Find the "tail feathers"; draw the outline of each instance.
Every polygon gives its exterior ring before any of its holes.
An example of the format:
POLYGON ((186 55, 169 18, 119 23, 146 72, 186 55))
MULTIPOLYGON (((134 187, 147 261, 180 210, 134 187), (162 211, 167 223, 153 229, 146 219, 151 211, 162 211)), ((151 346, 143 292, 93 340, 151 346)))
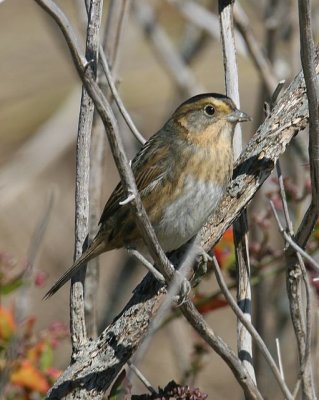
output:
POLYGON ((57 292, 75 273, 79 271, 82 266, 100 254, 104 251, 104 242, 101 240, 97 240, 95 239, 88 248, 75 262, 59 279, 50 289, 45 295, 42 299, 47 299, 57 292))

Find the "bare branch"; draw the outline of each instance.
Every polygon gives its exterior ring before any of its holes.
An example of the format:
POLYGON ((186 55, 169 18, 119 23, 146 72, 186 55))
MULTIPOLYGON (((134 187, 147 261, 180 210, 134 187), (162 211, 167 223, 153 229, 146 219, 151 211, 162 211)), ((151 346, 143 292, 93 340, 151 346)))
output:
POLYGON ((246 317, 240 308, 236 303, 228 289, 221 272, 216 258, 214 255, 213 260, 213 265, 217 281, 220 288, 228 303, 238 318, 248 331, 255 341, 258 347, 262 353, 279 385, 280 388, 286 399, 292 399, 292 396, 284 380, 282 379, 280 371, 277 366, 267 347, 262 339, 250 321, 246 317))
MULTIPOLYGON (((85 241, 89 231, 89 186, 90 164, 90 155, 91 135, 94 111, 94 105, 92 100, 83 86, 82 93, 77 140, 76 159, 76 179, 75 202, 75 250, 74 259, 79 258, 85 245, 85 241)), ((76 357, 78 350, 87 340, 85 321, 84 292, 83 287, 85 276, 85 267, 71 279, 70 310, 70 326, 72 345, 72 358, 76 357)), ((103 0, 91 0, 89 14, 86 43, 86 57, 91 64, 93 80, 96 76, 98 51, 99 47, 99 32, 101 21, 103 4, 103 0)))
POLYGON ((279 367, 281 377, 284 382, 285 380, 283 368, 281 353, 280 346, 280 342, 278 338, 276 338, 276 345, 277 355, 279 367))
POLYGON ((161 273, 154 267, 152 263, 145 258, 140 252, 135 249, 128 249, 128 253, 134 257, 138 260, 146 267, 159 282, 165 283, 165 279, 161 273))
MULTIPOLYGON (((297 232, 295 240, 300 247, 304 248, 309 237, 318 218, 319 194, 319 136, 318 81, 317 72, 315 64, 315 51, 311 23, 311 9, 309 0, 298 0, 299 12, 299 18, 301 61, 306 85, 309 111, 309 153, 310 171, 312 187, 312 196, 310 205, 297 232)), ((300 368, 302 373, 301 380, 303 399, 316 399, 310 353, 310 315, 309 284, 307 274, 301 259, 293 253, 294 249, 288 249, 287 258, 289 269, 287 279, 287 283, 292 319, 298 346, 300 368), (299 274, 301 272, 306 289, 307 303, 306 315, 307 313, 306 327, 303 320, 303 312, 300 291, 300 279, 298 279, 298 260, 299 262, 299 274)))
POLYGON ((136 375, 139 379, 152 394, 156 394, 156 390, 153 388, 151 384, 138 368, 130 361, 128 361, 128 364, 130 368, 136 375))
POLYGON ((276 74, 273 70, 272 65, 264 54, 257 41, 252 31, 248 18, 243 9, 237 1, 234 7, 234 21, 236 26, 240 32, 244 39, 252 59, 268 91, 268 95, 271 96, 277 84, 276 74))
POLYGON ((296 237, 297 243, 302 247, 304 247, 309 237, 318 218, 319 208, 319 120, 318 85, 318 66, 315 68, 315 49, 312 35, 310 7, 309 0, 299 0, 299 15, 300 37, 301 60, 306 84, 309 107, 309 154, 310 170, 312 186, 312 198, 311 203, 297 232, 296 237))
MULTIPOLYGON (((94 114, 93 125, 91 141, 90 166, 90 239, 95 236, 100 217, 103 172, 105 153, 105 146, 106 140, 102 123, 97 114, 94 114)), ((85 313, 87 332, 89 337, 96 337, 97 333, 96 314, 96 304, 97 298, 96 294, 98 286, 99 276, 99 259, 98 257, 91 261, 87 271, 85 283, 86 287, 85 294, 85 313)), ((109 9, 106 29, 105 46, 111 54, 108 58, 117 56, 120 37, 123 31, 123 25, 128 7, 128 0, 121 0, 116 2, 112 1, 109 4, 109 9)), ((107 92, 108 86, 106 80, 100 79, 102 74, 99 68, 97 78, 100 82, 102 90, 107 92)), ((102 67, 106 61, 102 44, 99 45, 99 57, 102 67)), ((87 14, 89 11, 88 0, 86 2, 87 14)), ((112 60, 113 65, 117 60, 112 60)))
POLYGON ((112 75, 107 62, 106 57, 103 51, 102 47, 100 47, 100 59, 105 76, 111 92, 117 106, 127 125, 137 140, 142 144, 144 144, 146 140, 136 127, 124 105, 120 97, 113 80, 112 75))
MULTIPOLYGON (((238 2, 235 2, 234 9, 234 19, 235 25, 238 30, 234 31, 235 40, 238 53, 242 55, 246 55, 245 44, 260 75, 265 84, 270 96, 273 91, 277 82, 276 76, 269 61, 265 56, 253 33, 245 13, 243 9, 238 2)), ((196 2, 188 0, 168 0, 168 2, 175 6, 187 19, 197 26, 206 31, 215 39, 220 40, 220 33, 218 17, 196 2)))
POLYGON ((104 44, 105 52, 108 56, 108 60, 110 63, 110 69, 114 72, 116 68, 116 64, 118 59, 118 51, 119 53, 121 39, 123 35, 122 34, 128 14, 130 4, 131 0, 111 0, 109 3, 109 10, 105 27, 104 38, 104 44))
POLYGON ((119 44, 121 40, 121 33, 124 28, 124 24, 125 16, 128 12, 130 0, 114 0, 110 1, 107 22, 105 29, 105 46, 100 45, 99 54, 99 58, 106 80, 109 89, 117 106, 127 125, 137 140, 144 145, 145 139, 136 127, 124 105, 121 99, 115 84, 114 74, 115 74, 114 66, 116 66, 116 61, 111 57, 117 57, 119 44), (105 53, 103 48, 103 47, 105 47, 105 53))
POLYGON ((257 387, 251 377, 243 366, 241 362, 235 354, 220 337, 215 334, 213 330, 209 328, 201 314, 198 312, 193 303, 188 300, 186 303, 181 306, 181 310, 188 321, 200 335, 229 366, 240 385, 241 385, 247 399, 263 399, 257 387))
MULTIPOLYGON (((219 20, 218 16, 214 14, 200 4, 200 3, 190 0, 166 0, 178 9, 184 17, 188 19, 191 23, 207 32, 211 37, 218 41, 220 40, 220 29, 219 20)), ((242 55, 246 55, 245 43, 236 29, 234 33, 238 51, 242 55)))
MULTIPOLYGON (((223 56, 225 76, 225 81, 226 93, 235 103, 240 108, 239 86, 238 81, 238 73, 234 35, 233 22, 233 1, 227 0, 219 0, 220 25, 222 46, 223 50, 223 56)), ((233 142, 235 160, 237 159, 242 149, 242 137, 240 124, 237 124, 235 131, 233 142)))
POLYGON ((192 95, 202 92, 204 90, 196 80, 190 68, 186 64, 174 47, 166 33, 156 21, 154 11, 150 3, 142 0, 139 0, 133 3, 133 10, 139 23, 143 29, 146 36, 153 44, 152 49, 156 49, 156 55, 160 55, 160 59, 170 75, 172 76, 174 81, 182 92, 192 95))
POLYGON ((319 265, 311 255, 310 255, 305 251, 293 240, 291 236, 283 227, 280 221, 278 214, 272 201, 270 201, 271 206, 278 225, 279 229, 285 240, 291 247, 310 263, 310 264, 319 274, 319 265))
MULTIPOLYGON (((234 224, 234 239, 236 258, 237 280, 237 301, 246 317, 249 322, 251 321, 251 303, 250 268, 250 263, 248 247, 248 224, 246 211, 245 209, 234 224)), ((233 5, 232 1, 219 0, 219 6, 222 44, 223 46, 223 53, 225 77, 226 94, 234 100, 238 107, 240 106, 239 93, 238 73, 233 23, 233 5)), ((252 341, 251 337, 239 319, 237 326, 237 337, 238 355, 253 380, 256 382, 252 352, 252 341)), ((235 160, 242 151, 242 134, 240 126, 236 126, 233 142, 235 160)))

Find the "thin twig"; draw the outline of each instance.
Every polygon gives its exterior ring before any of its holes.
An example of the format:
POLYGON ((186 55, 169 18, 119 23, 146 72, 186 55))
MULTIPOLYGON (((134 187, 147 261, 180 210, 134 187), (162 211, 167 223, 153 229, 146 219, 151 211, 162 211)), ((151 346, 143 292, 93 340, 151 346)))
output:
POLYGON ((305 251, 293 240, 291 236, 283 227, 281 223, 277 212, 273 202, 270 199, 270 204, 274 215, 281 234, 282 234, 286 242, 298 253, 309 262, 314 269, 319 273, 319 265, 311 255, 310 255, 305 251))
POLYGON ((298 379, 293 392, 293 400, 296 400, 301 386, 301 380, 299 377, 298 379))
MULTIPOLYGON (((194 25, 208 33, 214 40, 220 41, 220 29, 218 16, 214 14, 207 9, 199 3, 194 1, 188 0, 167 0, 170 4, 177 8, 183 16, 189 20, 194 25)), ((235 39, 237 47, 239 54, 243 55, 247 55, 245 44, 239 32, 235 30, 235 39)))
POLYGON ((278 338, 276 338, 276 345, 277 355, 279 367, 280 372, 282 380, 285 381, 284 373, 283 368, 281 353, 280 347, 280 343, 278 338))
POLYGON ((286 241, 290 244, 290 246, 300 254, 303 258, 307 260, 314 269, 319 273, 319 265, 311 255, 310 255, 299 246, 284 229, 282 232, 284 236, 286 241))
POLYGON ((152 263, 145 258, 138 250, 134 249, 127 249, 128 253, 134 257, 142 263, 153 275, 157 280, 163 284, 165 284, 165 279, 163 275, 154 267, 152 263))
POLYGON ((260 47, 260 45, 253 33, 249 20, 243 9, 237 1, 234 7, 234 19, 235 25, 241 34, 247 46, 249 53, 264 84, 268 92, 269 97, 272 94, 277 84, 276 74, 269 60, 265 55, 264 51, 260 47))
MULTIPOLYGON (((192 302, 191 303, 188 299, 180 308, 187 320, 199 334, 220 357, 228 364, 244 392, 247 399, 262 400, 263 398, 258 389, 255 383, 251 378, 246 369, 243 367, 241 362, 236 355, 220 337, 216 335, 214 331, 208 326, 204 318, 198 311, 192 302)), ((287 394, 286 398, 290 400, 291 396, 288 389, 282 388, 283 393, 287 394)), ((280 380, 280 374, 278 372, 280 380)))
POLYGON ((120 97, 113 80, 112 75, 107 62, 102 46, 100 48, 100 60, 106 78, 113 97, 117 106, 127 125, 137 140, 143 145, 146 141, 142 134, 138 130, 134 123, 125 107, 125 106, 120 97))
MULTIPOLYGON (((251 280, 251 286, 255 286, 259 284, 261 280, 275 276, 275 277, 285 271, 285 267, 281 266, 272 266, 271 270, 266 272, 262 276, 254 276, 251 280)), ((196 301, 193 301, 196 307, 197 308, 203 306, 207 304, 211 304, 211 302, 219 297, 222 293, 220 287, 211 294, 199 299, 196 299, 196 301)), ((160 326, 159 329, 163 328, 165 326, 177 318, 181 317, 181 313, 179 309, 177 309, 167 317, 160 326)), ((236 289, 236 281, 227 285, 228 290, 236 289)), ((273 263, 274 260, 267 261, 267 266, 273 263)), ((262 268, 262 264, 260 264, 261 269, 262 268)))
POLYGON ((292 396, 286 384, 282 378, 279 370, 276 364, 267 347, 262 339, 250 321, 248 321, 245 315, 237 304, 229 291, 225 282, 222 274, 217 260, 215 256, 213 258, 213 265, 216 277, 218 284, 230 306, 238 318, 248 331, 255 341, 263 355, 271 370, 274 376, 277 381, 280 388, 286 399, 292 399, 292 396))
POLYGON ((292 236, 294 234, 293 229, 293 225, 291 219, 289 215, 288 204, 285 191, 283 178, 280 163, 279 159, 276 164, 276 168, 278 179, 280 191, 280 194, 282 202, 284 214, 287 226, 289 233, 292 236))
POLYGON ((119 54, 121 40, 123 36, 123 32, 125 25, 125 23, 129 13, 129 8, 131 0, 110 0, 109 5, 109 11, 107 17, 107 21, 105 25, 105 31, 103 36, 103 40, 105 52, 108 56, 108 59, 110 63, 110 68, 114 74, 118 58, 118 52, 119 54))
POLYGON ((181 92, 190 96, 204 91, 201 85, 196 79, 192 71, 186 64, 173 45, 170 39, 160 25, 156 20, 154 11, 151 3, 143 0, 138 0, 133 3, 133 10, 139 24, 142 28, 146 37, 153 43, 152 50, 156 50, 156 55, 159 55, 164 66, 181 92))
POLYGON ((157 393, 156 391, 151 384, 138 368, 130 361, 129 360, 127 364, 128 364, 130 368, 144 385, 152 394, 156 394, 157 393))

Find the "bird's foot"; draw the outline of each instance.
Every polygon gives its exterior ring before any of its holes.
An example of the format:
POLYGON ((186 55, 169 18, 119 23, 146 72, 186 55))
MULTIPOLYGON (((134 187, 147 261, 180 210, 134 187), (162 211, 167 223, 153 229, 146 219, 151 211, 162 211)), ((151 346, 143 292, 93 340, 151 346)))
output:
POLYGON ((178 285, 178 294, 173 298, 175 303, 179 306, 181 306, 187 299, 192 287, 190 282, 177 270, 176 272, 175 270, 175 277, 174 275, 173 286, 174 284, 178 285))
POLYGON ((212 257, 200 246, 198 246, 197 251, 197 257, 196 269, 194 270, 194 274, 191 280, 191 286, 193 287, 197 286, 200 282, 203 276, 207 273, 208 267, 208 263, 212 261, 212 257))

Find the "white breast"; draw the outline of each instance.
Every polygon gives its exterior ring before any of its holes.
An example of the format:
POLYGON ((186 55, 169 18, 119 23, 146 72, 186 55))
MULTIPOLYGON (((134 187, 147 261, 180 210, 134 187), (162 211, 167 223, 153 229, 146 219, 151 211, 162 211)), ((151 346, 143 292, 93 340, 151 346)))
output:
POLYGON ((196 181, 192 178, 188 177, 182 194, 167 208, 160 222, 154 227, 158 238, 165 252, 174 250, 178 248, 190 239, 197 234, 206 221, 208 217, 213 211, 218 204, 223 194, 224 190, 221 186, 211 183, 205 183, 196 181))

